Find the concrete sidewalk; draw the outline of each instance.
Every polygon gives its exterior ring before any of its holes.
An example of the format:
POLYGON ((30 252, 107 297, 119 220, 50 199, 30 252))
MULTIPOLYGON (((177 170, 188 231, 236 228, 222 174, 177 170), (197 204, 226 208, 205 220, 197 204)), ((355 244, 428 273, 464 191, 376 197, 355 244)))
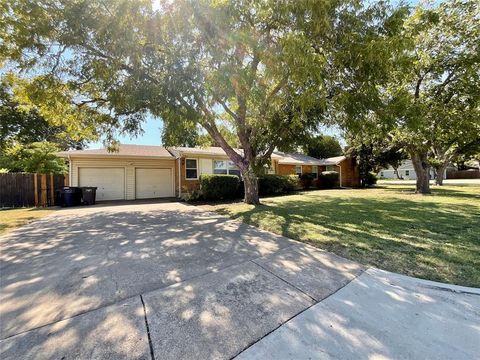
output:
POLYGON ((373 269, 369 269, 346 286, 323 301, 309 308, 243 352, 236 359, 240 360, 265 359, 436 359, 468 360, 478 358, 480 351, 480 289, 466 288, 427 281, 373 269))

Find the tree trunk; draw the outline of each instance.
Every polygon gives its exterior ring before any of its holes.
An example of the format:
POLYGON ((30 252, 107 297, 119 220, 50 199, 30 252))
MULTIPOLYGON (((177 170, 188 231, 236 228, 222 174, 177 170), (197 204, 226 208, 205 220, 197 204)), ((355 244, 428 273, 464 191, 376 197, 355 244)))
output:
POLYGON ((401 181, 401 178, 398 171, 398 168, 394 168, 394 173, 399 181, 400 179, 401 181))
POLYGON ((435 183, 436 185, 441 186, 443 185, 444 176, 447 165, 445 164, 436 168, 436 172, 435 183))
POLYGON ((430 194, 430 168, 428 164, 427 157, 427 152, 411 152, 410 154, 417 178, 416 183, 416 193, 423 194, 430 194))
POLYGON ((256 205, 260 203, 259 199, 258 178, 253 171, 249 169, 243 173, 242 172, 243 177, 245 194, 244 197, 244 202, 248 204, 252 204, 256 205))

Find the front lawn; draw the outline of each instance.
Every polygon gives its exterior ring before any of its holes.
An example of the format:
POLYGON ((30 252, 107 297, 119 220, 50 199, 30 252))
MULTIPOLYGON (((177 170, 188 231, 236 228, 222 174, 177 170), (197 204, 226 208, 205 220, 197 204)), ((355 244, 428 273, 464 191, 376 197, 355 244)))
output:
POLYGON ((370 266, 427 279, 469 286, 480 287, 480 186, 451 186, 440 188, 433 188, 433 194, 428 196, 415 195, 411 186, 402 186, 388 185, 381 188, 348 190, 323 190, 300 193, 295 195, 262 199, 262 205, 254 206, 241 203, 215 206, 215 210, 267 230, 296 239, 370 266))
POLYGON ((16 209, 0 210, 0 235, 15 228, 24 225, 37 219, 45 216, 53 212, 55 210, 49 209, 23 208, 18 208, 16 209))

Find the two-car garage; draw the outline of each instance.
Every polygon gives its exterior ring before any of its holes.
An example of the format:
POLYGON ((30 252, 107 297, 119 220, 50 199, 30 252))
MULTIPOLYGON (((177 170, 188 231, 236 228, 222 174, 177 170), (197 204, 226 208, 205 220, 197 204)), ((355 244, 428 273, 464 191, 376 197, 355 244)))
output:
MULTIPOLYGON (((97 187, 97 201, 116 200, 122 200, 127 198, 127 193, 126 180, 131 180, 126 178, 126 169, 123 167, 100 168, 94 167, 78 167, 78 182, 79 186, 93 186, 97 187)), ((134 183, 135 199, 144 199, 170 197, 174 197, 173 176, 172 168, 135 168, 133 181, 134 183)))
POLYGON ((92 186, 97 187, 96 199, 100 201, 113 200, 127 200, 175 197, 175 175, 177 160, 165 148, 157 146, 127 145, 121 144, 119 152, 111 153, 104 149, 70 151, 65 153, 69 161, 70 171, 70 185, 75 186, 92 186))

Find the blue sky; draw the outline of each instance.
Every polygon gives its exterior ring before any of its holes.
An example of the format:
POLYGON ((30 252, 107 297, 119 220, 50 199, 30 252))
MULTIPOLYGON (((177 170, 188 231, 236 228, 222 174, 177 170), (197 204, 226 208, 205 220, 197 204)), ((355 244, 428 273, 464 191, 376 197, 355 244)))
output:
MULTIPOLYGON (((161 135, 162 121, 161 119, 148 116, 145 122, 142 124, 143 134, 136 137, 128 135, 122 135, 117 138, 122 144, 154 145, 161 145, 161 135)), ((97 142, 93 142, 88 145, 89 148, 103 148, 102 140, 97 142)))

